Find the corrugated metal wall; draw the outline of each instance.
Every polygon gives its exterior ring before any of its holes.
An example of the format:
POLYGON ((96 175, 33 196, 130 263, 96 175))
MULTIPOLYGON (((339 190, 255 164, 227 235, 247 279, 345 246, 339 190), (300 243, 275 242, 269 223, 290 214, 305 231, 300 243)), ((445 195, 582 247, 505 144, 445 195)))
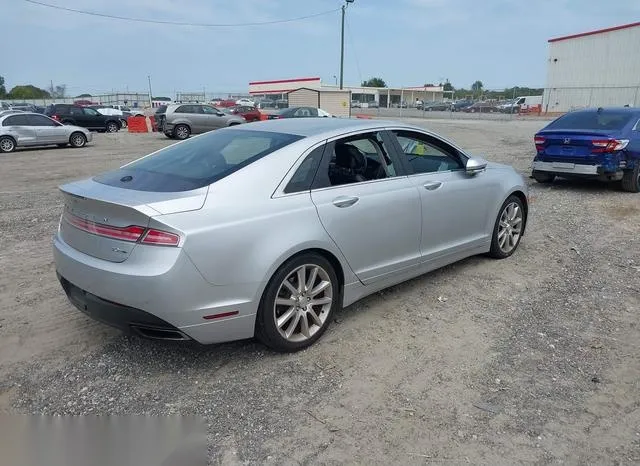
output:
POLYGON ((320 108, 338 117, 349 117, 351 113, 351 91, 336 91, 322 92, 321 90, 320 97, 320 108))
POLYGON ((560 112, 578 108, 601 106, 614 106, 629 105, 640 106, 640 96, 638 92, 640 82, 640 26, 562 40, 549 43, 547 83, 543 104, 543 111, 560 112))

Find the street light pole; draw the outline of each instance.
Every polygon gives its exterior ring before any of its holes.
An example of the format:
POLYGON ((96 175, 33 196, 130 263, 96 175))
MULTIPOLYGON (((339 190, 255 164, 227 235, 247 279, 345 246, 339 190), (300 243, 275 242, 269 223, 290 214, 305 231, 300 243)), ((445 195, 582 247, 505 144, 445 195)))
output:
POLYGON ((342 5, 341 10, 341 47, 340 70, 340 82, 339 87, 342 91, 343 87, 343 81, 344 59, 344 41, 345 19, 345 15, 346 9, 349 3, 352 3, 356 0, 345 0, 345 4, 342 5))

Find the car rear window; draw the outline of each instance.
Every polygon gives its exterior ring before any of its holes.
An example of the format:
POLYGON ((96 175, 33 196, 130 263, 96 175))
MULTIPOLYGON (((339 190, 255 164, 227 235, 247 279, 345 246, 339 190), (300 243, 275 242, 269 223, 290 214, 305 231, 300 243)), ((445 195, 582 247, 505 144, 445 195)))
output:
POLYGON ((591 112, 571 112, 566 114, 549 124, 546 129, 563 130, 561 129, 572 130, 621 130, 628 124, 633 117, 633 113, 628 112, 605 111, 597 112, 593 111, 591 112))
POLYGON ((231 129, 223 129, 213 131, 168 147, 116 170, 98 176, 93 179, 102 184, 140 191, 173 192, 193 190, 210 184, 229 175, 261 158, 302 138, 303 136, 281 133, 231 129))

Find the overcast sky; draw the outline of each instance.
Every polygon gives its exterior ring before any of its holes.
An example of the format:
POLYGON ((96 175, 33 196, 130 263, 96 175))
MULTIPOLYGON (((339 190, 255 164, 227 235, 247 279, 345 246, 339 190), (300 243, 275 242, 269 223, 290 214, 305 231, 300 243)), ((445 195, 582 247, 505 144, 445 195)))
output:
MULTIPOLYGON (((298 22, 263 26, 212 28, 135 23, 54 10, 19 0, 0 0, 3 22, 0 32, 4 64, 1 71, 8 87, 28 83, 43 87, 65 83, 70 94, 109 92, 113 90, 146 91, 147 75, 151 75, 154 95, 173 95, 174 91, 246 92, 249 81, 318 76, 330 84, 339 73, 340 13, 336 12, 298 22)), ((502 88, 514 85, 544 87, 546 75, 547 43, 548 38, 640 21, 640 0, 356 0, 347 10, 345 84, 354 84, 373 76, 380 76, 391 86, 417 86, 447 78, 457 87, 468 87, 477 79, 482 80, 486 88, 502 88)), ((224 23, 257 22, 296 17, 339 8, 341 2, 336 0, 41 0, 47 3, 108 14, 157 20, 202 23, 224 23)))

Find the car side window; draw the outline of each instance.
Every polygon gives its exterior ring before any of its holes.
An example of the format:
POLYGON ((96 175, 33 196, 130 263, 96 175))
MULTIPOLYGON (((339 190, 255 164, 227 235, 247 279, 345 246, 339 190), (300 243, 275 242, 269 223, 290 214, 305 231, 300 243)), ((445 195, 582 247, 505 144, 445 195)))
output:
POLYGON ((51 127, 58 126, 54 121, 44 116, 38 115, 28 115, 27 117, 29 126, 51 127))
POLYGON ((199 107, 201 106, 193 105, 182 105, 176 109, 174 113, 187 113, 191 114, 202 113, 201 109, 199 107))
POLYGON ((3 123, 3 126, 25 126, 29 125, 27 120, 26 115, 14 115, 5 119, 3 123))
POLYGON ((284 191, 286 193, 293 193, 305 191, 309 191, 311 187, 319 165, 320 165, 326 144, 319 147, 313 150, 304 160, 291 178, 284 191))
POLYGON ((305 107, 301 107, 295 112, 294 116, 297 117, 308 117, 312 116, 312 114, 309 108, 305 107))
POLYGON ((392 131, 400 145, 401 153, 415 174, 421 174, 456 170, 464 168, 457 150, 439 139, 426 135, 409 131, 392 131))
POLYGON ((83 111, 84 114, 90 116, 94 116, 101 115, 95 109, 89 108, 84 108, 83 111))
POLYGON ((203 106, 201 107, 202 109, 204 114, 214 115, 218 115, 217 114, 219 111, 213 107, 209 106, 203 106))
POLYGON ((83 109, 78 107, 70 107, 69 112, 70 115, 73 116, 79 116, 83 115, 83 109))
POLYGON ((321 165, 314 183, 314 188, 329 187, 388 178, 396 176, 396 171, 380 133, 371 132, 338 140, 328 145, 324 160, 329 161, 321 165))

